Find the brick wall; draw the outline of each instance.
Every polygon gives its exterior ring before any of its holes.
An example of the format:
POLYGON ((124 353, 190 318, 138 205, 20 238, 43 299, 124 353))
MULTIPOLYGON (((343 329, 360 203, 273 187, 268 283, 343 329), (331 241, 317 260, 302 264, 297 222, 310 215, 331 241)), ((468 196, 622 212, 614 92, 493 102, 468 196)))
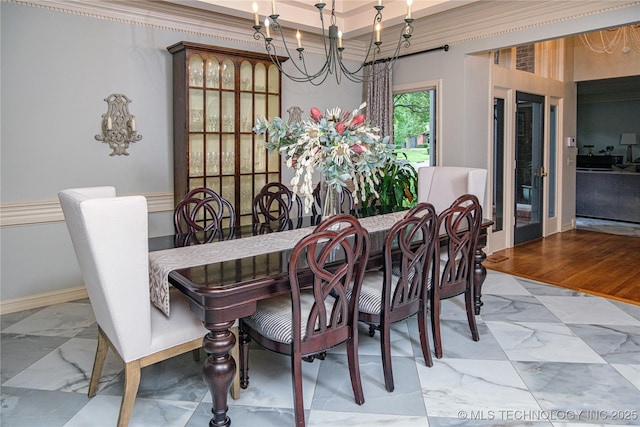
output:
POLYGON ((516 69, 533 73, 535 72, 535 44, 529 44, 516 47, 516 69))

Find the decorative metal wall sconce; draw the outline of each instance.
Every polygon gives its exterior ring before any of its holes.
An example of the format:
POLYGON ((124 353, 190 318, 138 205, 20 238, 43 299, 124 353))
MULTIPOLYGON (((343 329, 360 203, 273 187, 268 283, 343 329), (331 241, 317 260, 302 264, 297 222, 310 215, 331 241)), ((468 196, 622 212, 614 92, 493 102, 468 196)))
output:
POLYGON ((104 99, 108 104, 108 108, 107 113, 102 115, 102 134, 95 135, 96 140, 107 143, 113 151, 109 156, 120 155, 130 155, 127 151, 130 143, 136 142, 142 139, 142 135, 137 133, 136 126, 135 117, 129 113, 128 105, 131 101, 125 94, 113 94, 104 99))

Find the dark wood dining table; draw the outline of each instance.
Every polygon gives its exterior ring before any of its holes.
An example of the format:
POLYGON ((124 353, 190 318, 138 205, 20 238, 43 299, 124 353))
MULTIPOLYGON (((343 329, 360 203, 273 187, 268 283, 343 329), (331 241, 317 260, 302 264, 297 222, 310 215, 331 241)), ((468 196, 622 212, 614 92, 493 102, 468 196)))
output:
MULTIPOLYGON (((280 294, 289 292, 288 274, 287 269, 290 250, 283 250, 198 266, 173 270, 168 275, 169 283, 186 295, 190 301, 190 308, 202 321, 209 333, 203 338, 203 347, 208 354, 203 367, 203 378, 212 395, 212 417, 209 427, 230 426, 231 421, 227 414, 227 399, 236 369, 236 363, 229 353, 235 344, 236 338, 230 330, 236 321, 255 312, 258 301, 280 294)), ((475 311, 478 315, 482 304, 481 289, 486 276, 486 270, 482 263, 487 257, 483 250, 486 245, 488 228, 493 221, 483 219, 475 256, 474 279, 475 311)), ((149 238, 149 251, 158 251, 184 246, 185 242, 196 243, 212 240, 200 235, 189 236, 179 235, 149 238)), ((225 238, 240 239, 280 229, 279 224, 257 226, 247 225, 224 231, 225 238)), ((382 247, 387 230, 380 231, 370 232, 371 246, 368 268, 376 268, 382 265, 382 247)), ((357 218, 389 212, 370 208, 366 210, 352 212, 357 218)), ((318 222, 317 218, 303 218, 302 227, 311 227, 318 222)), ((441 245, 446 243, 446 236, 441 236, 441 245)))

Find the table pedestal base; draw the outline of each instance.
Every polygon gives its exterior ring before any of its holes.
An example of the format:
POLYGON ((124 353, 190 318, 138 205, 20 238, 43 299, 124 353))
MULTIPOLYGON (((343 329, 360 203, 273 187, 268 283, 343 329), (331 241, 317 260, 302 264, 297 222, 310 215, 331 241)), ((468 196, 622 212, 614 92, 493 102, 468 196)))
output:
POLYGON ((216 324, 205 324, 205 327, 211 331, 203 338, 203 347, 208 355, 203 368, 203 378, 205 383, 209 388, 212 398, 212 418, 209 423, 209 427, 227 427, 231 425, 231 421, 227 415, 228 408, 227 403, 228 394, 236 371, 236 363, 229 353, 234 346, 236 341, 235 335, 228 329, 233 326, 234 321, 216 324))
POLYGON ((481 300, 482 295, 481 291, 482 287, 487 275, 487 271, 482 262, 486 259, 486 255, 482 249, 483 248, 477 248, 475 253, 474 260, 474 307, 475 315, 479 315, 483 303, 481 300))

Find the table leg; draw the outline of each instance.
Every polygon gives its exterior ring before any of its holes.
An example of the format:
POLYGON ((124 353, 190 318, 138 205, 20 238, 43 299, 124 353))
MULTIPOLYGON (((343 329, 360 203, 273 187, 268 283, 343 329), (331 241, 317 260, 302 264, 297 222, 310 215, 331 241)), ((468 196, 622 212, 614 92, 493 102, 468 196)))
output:
POLYGON ((487 271, 482 262, 486 259, 486 255, 484 251, 483 252, 484 245, 478 244, 475 252, 474 259, 474 310, 476 315, 480 315, 480 310, 483 303, 481 300, 482 295, 481 291, 482 287, 487 275, 487 271))
POLYGON ((203 379, 209 388, 212 398, 212 418, 209 424, 210 427, 227 427, 231 425, 231 421, 227 414, 227 399, 230 387, 233 381, 236 369, 236 363, 229 353, 234 346, 236 340, 235 336, 229 329, 233 326, 234 321, 221 323, 211 324, 205 323, 205 327, 210 331, 203 339, 203 347, 208 355, 203 368, 203 379))

